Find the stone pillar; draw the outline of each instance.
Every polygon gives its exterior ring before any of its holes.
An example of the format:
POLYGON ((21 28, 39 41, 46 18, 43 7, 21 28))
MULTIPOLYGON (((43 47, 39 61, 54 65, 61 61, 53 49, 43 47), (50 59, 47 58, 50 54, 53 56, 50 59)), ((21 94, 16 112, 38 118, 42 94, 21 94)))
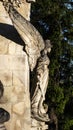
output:
MULTIPOLYGON (((26 129, 30 130, 31 126, 30 113, 30 103, 29 86, 29 70, 28 57, 24 51, 23 50, 23 46, 22 41, 20 38, 20 37, 17 32, 14 28, 11 21, 2 4, 2 2, 0 2, 0 79, 4 87, 4 91, 3 96, 0 100, 0 107, 4 108, 6 110, 10 113, 10 119, 9 121, 5 123, 7 130, 26 130, 26 129)), ((30 4, 24 1, 24 5, 20 5, 23 6, 22 9, 20 7, 20 12, 23 12, 22 15, 29 20, 30 10, 30 4)))

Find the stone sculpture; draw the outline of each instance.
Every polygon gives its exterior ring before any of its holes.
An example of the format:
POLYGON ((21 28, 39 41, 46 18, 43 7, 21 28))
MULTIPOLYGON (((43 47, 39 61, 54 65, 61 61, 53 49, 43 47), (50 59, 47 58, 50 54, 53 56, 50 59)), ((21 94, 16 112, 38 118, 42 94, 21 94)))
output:
POLYGON ((48 115, 47 115, 43 105, 43 103, 45 99, 45 94, 47 89, 49 77, 49 71, 48 66, 50 62, 49 57, 48 59, 47 53, 50 53, 51 49, 51 45, 49 40, 46 40, 45 43, 45 48, 42 50, 41 55, 37 62, 36 73, 35 71, 36 75, 35 85, 36 86, 32 86, 32 90, 33 88, 34 87, 35 87, 34 90, 33 94, 31 95, 33 95, 31 99, 32 114, 32 118, 33 117, 38 120, 43 121, 49 121, 48 115))
MULTIPOLYGON (((7 11, 11 19, 13 24, 23 41, 23 43, 24 49, 28 57, 29 65, 30 70, 33 71, 34 71, 34 68, 36 73, 35 75, 36 79, 34 84, 36 85, 32 86, 32 89, 34 89, 34 91, 32 90, 34 92, 30 92, 32 93, 31 100, 31 115, 32 119, 34 119, 39 122, 45 122, 49 121, 49 119, 48 115, 47 115, 43 105, 43 103, 45 99, 45 95, 48 83, 49 77, 49 73, 48 66, 50 62, 50 61, 47 54, 50 53, 51 49, 51 45, 49 40, 44 41, 42 37, 35 27, 27 20, 16 10, 16 5, 18 8, 21 3, 21 1, 13 0, 11 1, 13 2, 9 1, 11 2, 7 1, 4 1, 4 4, 5 8, 7 11)), ((27 0, 27 2, 33 2, 36 0, 27 0)))
POLYGON ((24 42, 25 50, 27 54, 29 59, 29 63, 31 71, 33 71, 34 67, 35 68, 37 61, 37 60, 40 56, 40 52, 43 48, 44 50, 44 41, 41 35, 40 34, 33 25, 18 13, 14 8, 11 3, 6 3, 5 8, 6 8, 13 23, 13 24, 17 31, 20 35, 24 42))

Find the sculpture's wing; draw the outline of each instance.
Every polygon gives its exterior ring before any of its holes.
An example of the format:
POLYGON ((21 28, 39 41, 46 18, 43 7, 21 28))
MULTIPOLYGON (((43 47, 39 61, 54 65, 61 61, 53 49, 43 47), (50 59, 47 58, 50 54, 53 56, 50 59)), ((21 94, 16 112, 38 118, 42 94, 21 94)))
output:
POLYGON ((44 42, 42 36, 40 34, 33 25, 22 16, 16 11, 12 5, 9 5, 9 14, 14 26, 21 37, 25 44, 25 49, 29 57, 29 62, 31 70, 33 70, 36 64, 37 60, 38 59, 40 55, 40 51, 44 49, 44 42))

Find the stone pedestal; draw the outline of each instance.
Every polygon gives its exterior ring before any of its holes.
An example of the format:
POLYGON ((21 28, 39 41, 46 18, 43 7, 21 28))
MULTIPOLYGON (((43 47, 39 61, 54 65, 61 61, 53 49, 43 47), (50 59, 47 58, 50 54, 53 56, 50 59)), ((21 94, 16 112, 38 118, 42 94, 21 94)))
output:
MULTIPOLYGON (((9 121, 5 123, 7 130, 26 130, 26 129, 30 130, 31 128, 30 110, 30 103, 29 86, 29 70, 28 57, 24 51, 23 50, 23 46, 22 41, 20 38, 20 37, 17 32, 14 28, 8 14, 6 12, 2 4, 2 2, 0 2, 0 79, 4 87, 4 91, 2 99, 0 99, 0 107, 4 108, 6 110, 10 113, 10 119, 9 121)), ((21 8, 18 10, 21 10, 20 13, 23 12, 23 14, 21 15, 25 16, 25 18, 29 19, 30 9, 30 4, 24 1, 24 4, 22 10, 21 8), (23 9, 24 7, 24 11, 23 9)))
POLYGON ((32 126, 31 124, 31 130, 48 130, 48 125, 45 124, 45 122, 38 121, 34 119, 32 119, 31 122, 32 126))

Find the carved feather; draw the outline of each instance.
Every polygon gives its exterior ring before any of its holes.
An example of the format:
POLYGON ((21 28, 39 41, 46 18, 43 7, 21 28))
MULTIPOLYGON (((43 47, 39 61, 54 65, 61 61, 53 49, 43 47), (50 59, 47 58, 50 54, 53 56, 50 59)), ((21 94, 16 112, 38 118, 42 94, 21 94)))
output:
POLYGON ((41 49, 42 51, 44 48, 44 41, 42 37, 35 27, 28 21, 22 16, 21 17, 21 13, 20 15, 15 8, 10 4, 9 5, 9 10, 8 12, 14 26, 22 39, 24 41, 26 53, 28 54, 29 59, 29 63, 31 71, 35 68, 37 60, 40 56, 41 49))

